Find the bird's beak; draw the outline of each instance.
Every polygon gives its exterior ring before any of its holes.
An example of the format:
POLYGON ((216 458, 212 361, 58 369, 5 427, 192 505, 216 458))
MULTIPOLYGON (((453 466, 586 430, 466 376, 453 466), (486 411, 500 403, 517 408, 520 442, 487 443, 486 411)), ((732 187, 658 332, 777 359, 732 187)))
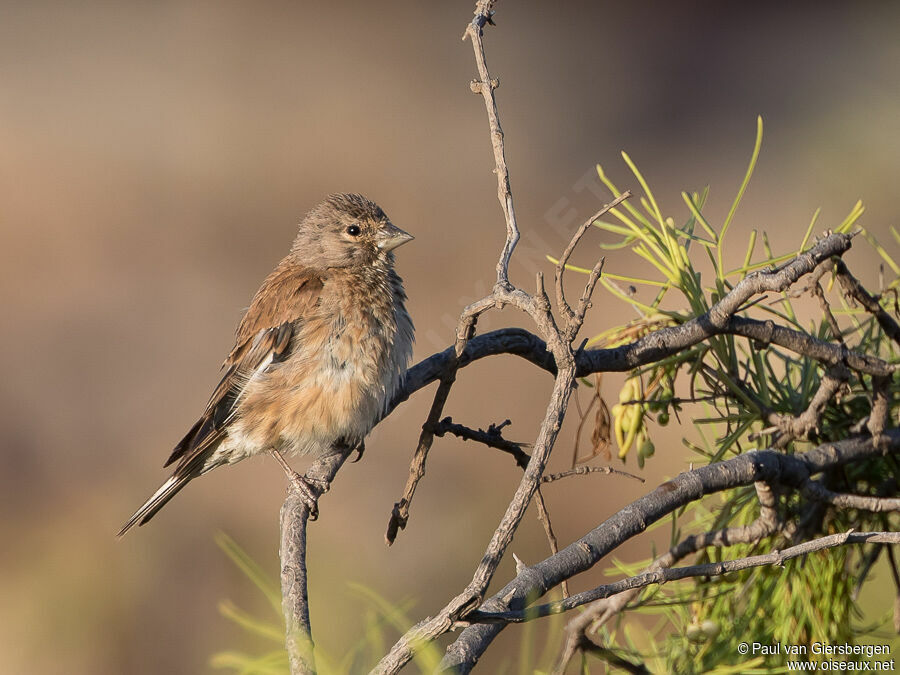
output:
POLYGON ((408 233, 392 224, 389 224, 379 232, 376 238, 378 248, 386 252, 390 251, 415 238, 408 233))

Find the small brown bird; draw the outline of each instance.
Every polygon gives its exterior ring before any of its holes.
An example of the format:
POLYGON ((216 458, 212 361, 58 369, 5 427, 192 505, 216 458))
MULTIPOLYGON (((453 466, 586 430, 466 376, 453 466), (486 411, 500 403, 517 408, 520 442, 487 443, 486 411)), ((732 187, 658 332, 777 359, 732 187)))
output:
POLYGON ((393 250, 414 237, 393 225, 379 206, 358 194, 335 194, 311 210, 300 225, 290 252, 264 281, 238 327, 234 347, 223 365, 226 373, 212 395, 202 416, 175 448, 165 465, 176 464, 173 474, 121 529, 119 537, 136 524, 143 525, 191 480, 219 466, 234 463, 250 456, 271 451, 283 464, 280 453, 322 455, 338 443, 358 448, 390 402, 411 357, 414 329, 404 304, 406 298, 401 279, 395 272, 393 250))

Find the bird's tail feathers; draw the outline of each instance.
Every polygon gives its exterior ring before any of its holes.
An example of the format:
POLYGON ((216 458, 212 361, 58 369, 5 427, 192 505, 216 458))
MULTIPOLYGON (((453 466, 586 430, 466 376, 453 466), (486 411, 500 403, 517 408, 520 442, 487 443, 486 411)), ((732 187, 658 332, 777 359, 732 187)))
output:
POLYGON ((136 525, 143 525, 148 521, 179 491, 195 476, 192 475, 176 474, 171 477, 135 512, 118 533, 116 537, 121 537, 129 530, 136 525))

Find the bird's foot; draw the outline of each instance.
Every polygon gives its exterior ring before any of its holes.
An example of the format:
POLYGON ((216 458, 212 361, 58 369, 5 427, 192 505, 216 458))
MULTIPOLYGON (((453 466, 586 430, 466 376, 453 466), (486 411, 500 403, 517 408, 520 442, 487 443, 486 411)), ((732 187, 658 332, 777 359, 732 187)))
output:
POLYGON ((357 453, 355 458, 350 461, 353 463, 359 462, 362 458, 365 451, 365 446, 364 441, 360 441, 358 445, 351 449, 357 453))
POLYGON ((319 512, 318 509, 318 496, 328 491, 330 487, 330 483, 324 480, 307 478, 301 475, 291 467, 277 450, 271 450, 273 456, 278 461, 292 485, 309 511, 309 519, 313 521, 317 520, 319 512))

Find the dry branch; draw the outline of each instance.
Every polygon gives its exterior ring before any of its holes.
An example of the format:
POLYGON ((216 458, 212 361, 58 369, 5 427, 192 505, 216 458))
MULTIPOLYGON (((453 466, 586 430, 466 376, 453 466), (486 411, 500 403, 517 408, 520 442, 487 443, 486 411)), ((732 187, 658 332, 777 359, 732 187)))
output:
POLYGON ((560 601, 530 608, 526 610, 502 612, 472 612, 466 618, 472 622, 495 623, 519 623, 564 612, 596 600, 626 591, 688 578, 720 576, 724 574, 760 566, 782 566, 786 562, 810 553, 849 544, 863 544, 867 543, 900 544, 900 532, 846 532, 814 539, 782 550, 775 550, 767 554, 677 568, 662 568, 624 579, 614 583, 603 585, 560 601))

